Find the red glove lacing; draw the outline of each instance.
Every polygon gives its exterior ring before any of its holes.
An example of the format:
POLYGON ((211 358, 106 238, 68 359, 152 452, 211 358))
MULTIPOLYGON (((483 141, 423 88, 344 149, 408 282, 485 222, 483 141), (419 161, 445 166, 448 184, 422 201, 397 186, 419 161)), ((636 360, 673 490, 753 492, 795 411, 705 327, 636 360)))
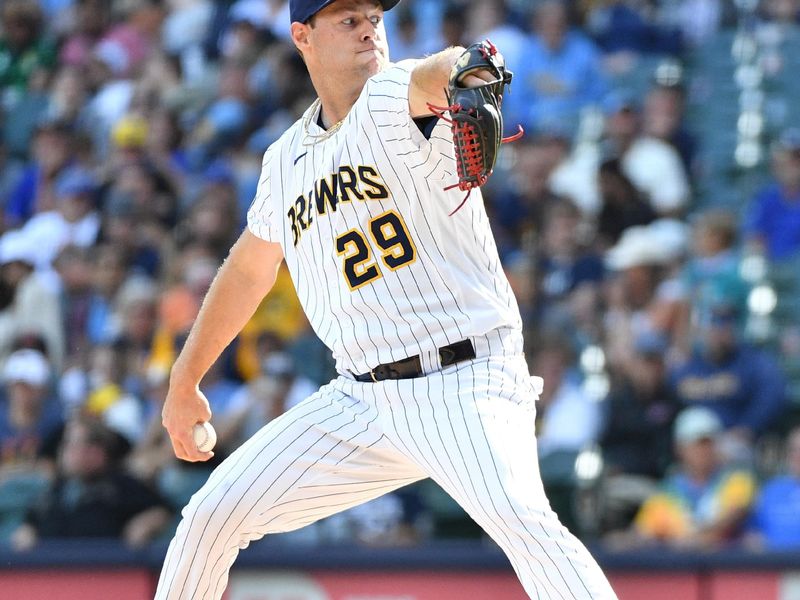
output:
MULTIPOLYGON (((473 188, 484 185, 493 171, 482 175, 483 163, 483 157, 477 131, 473 124, 448 118, 444 113, 456 114, 462 110, 462 105, 456 104, 445 107, 437 107, 427 102, 427 106, 434 115, 450 124, 455 144, 458 148, 462 160, 457 161, 457 166, 459 182, 444 188, 446 191, 457 187, 467 194, 460 204, 448 215, 451 216, 463 206, 469 197, 473 188)), ((520 139, 524 133, 523 128, 518 124, 518 133, 501 139, 501 143, 508 143, 520 139)))

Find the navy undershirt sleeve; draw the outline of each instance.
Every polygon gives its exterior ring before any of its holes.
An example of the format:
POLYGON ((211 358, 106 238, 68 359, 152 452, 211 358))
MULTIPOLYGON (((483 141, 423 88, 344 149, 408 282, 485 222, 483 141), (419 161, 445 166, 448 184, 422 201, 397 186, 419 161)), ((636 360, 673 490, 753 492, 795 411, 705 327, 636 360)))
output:
POLYGON ((438 117, 434 115, 429 116, 416 118, 415 117, 414 121, 420 131, 425 137, 427 139, 429 139, 438 120, 438 117))

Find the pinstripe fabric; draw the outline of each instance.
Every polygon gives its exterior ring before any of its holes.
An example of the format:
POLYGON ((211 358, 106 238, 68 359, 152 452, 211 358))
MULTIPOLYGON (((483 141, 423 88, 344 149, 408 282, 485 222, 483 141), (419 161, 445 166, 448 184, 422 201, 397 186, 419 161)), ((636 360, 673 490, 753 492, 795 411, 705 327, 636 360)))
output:
POLYGON ((504 354, 504 348, 519 345, 512 335, 493 332, 475 341, 483 356, 415 379, 363 384, 342 376, 261 430, 216 469, 205 486, 190 501, 168 553, 155 600, 218 600, 224 591, 229 570, 241 548, 267 534, 293 530, 428 476, 436 480, 492 537, 506 553, 529 596, 540 600, 611 599, 615 597, 598 566, 579 542, 559 522, 547 503, 538 471, 533 427, 536 395, 522 355, 504 354))
MULTIPOLYGON (((522 353, 521 317, 503 270, 478 189, 452 218, 447 215, 463 198, 459 191, 444 192, 456 173, 451 136, 445 122, 439 122, 426 140, 409 116, 408 91, 412 61, 394 65, 370 79, 339 130, 318 143, 308 144, 300 121, 266 151, 258 191, 248 214, 248 227, 258 237, 280 243, 300 299, 315 331, 333 352, 341 376, 261 430, 219 466, 186 507, 160 576, 156 600, 219 600, 226 585, 229 570, 240 550, 266 534, 290 531, 428 476, 436 480, 504 550, 529 596, 542 600, 613 599, 614 595, 598 566, 576 538, 561 526, 546 500, 538 470, 534 428, 535 404, 541 380, 529 376, 522 353), (357 383, 352 374, 418 354, 425 376, 409 380, 357 383), (441 369, 437 348, 466 338, 472 341, 478 358, 441 369), (407 237, 401 253, 389 242, 401 230, 407 237), (386 215, 395 215, 387 234, 380 228, 386 215)), ((322 133, 309 109, 311 133, 322 133)))
POLYGON ((413 61, 402 61, 370 79, 339 130, 323 141, 308 145, 303 123, 308 117, 311 134, 322 134, 311 109, 265 153, 259 187, 248 215, 248 228, 258 237, 280 243, 301 302, 317 335, 331 348, 339 371, 362 373, 379 364, 395 361, 501 327, 520 327, 521 322, 515 298, 501 268, 479 189, 473 191, 470 201, 452 217, 447 215, 464 199, 461 191, 444 189, 455 181, 455 163, 452 140, 446 123, 439 121, 428 140, 419 131, 408 113, 408 89, 413 61), (369 239, 370 223, 389 210, 400 216, 415 249, 414 259, 393 270, 381 261, 379 248, 369 239), (381 271, 369 284, 353 288, 343 274, 343 257, 334 250, 338 238, 350 230, 364 234, 372 255, 362 263, 381 271), (386 196, 369 198, 370 183, 360 179, 348 188, 342 169, 356 172, 361 168, 374 169, 373 181, 379 181, 386 196), (334 202, 321 200, 321 181, 333 189, 334 202))
POLYGON ((216 469, 205 486, 195 494, 183 512, 183 518, 168 551, 155 598, 218 598, 227 578, 227 572, 239 550, 265 534, 295 529, 324 516, 355 505, 422 478, 424 474, 393 449, 376 426, 377 406, 345 395, 331 386, 325 386, 316 394, 266 426, 235 452, 216 469), (221 587, 217 596, 210 588, 212 583, 221 587))

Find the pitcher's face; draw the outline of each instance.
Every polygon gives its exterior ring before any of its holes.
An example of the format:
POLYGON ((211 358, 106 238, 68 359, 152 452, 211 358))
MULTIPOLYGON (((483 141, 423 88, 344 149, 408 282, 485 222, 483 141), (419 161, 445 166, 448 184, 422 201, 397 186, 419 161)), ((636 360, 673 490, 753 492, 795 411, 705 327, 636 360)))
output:
POLYGON ((382 70, 389 63, 389 54, 383 19, 383 9, 379 2, 368 0, 338 0, 317 13, 307 24, 293 25, 293 35, 296 44, 303 55, 312 75, 333 76, 360 80, 365 83, 368 78, 382 70))

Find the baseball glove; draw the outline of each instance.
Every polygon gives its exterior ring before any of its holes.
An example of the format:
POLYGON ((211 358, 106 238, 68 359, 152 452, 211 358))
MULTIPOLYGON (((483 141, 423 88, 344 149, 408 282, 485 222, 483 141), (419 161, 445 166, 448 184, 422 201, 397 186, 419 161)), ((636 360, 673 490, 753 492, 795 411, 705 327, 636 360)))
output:
POLYGON ((483 185, 492 173, 501 144, 519 139, 523 133, 522 127, 514 136, 502 138, 503 122, 501 107, 503 94, 506 86, 510 85, 513 74, 506 68, 503 57, 488 39, 467 48, 452 68, 447 93, 448 107, 427 106, 434 114, 450 123, 453 135, 459 182, 445 189, 457 188, 467 192, 467 196, 451 215, 461 208, 466 201, 472 189, 483 185), (462 82, 465 76, 478 70, 487 70, 495 76, 495 80, 475 87, 465 87, 462 82), (444 115, 449 112, 449 118, 444 115))

